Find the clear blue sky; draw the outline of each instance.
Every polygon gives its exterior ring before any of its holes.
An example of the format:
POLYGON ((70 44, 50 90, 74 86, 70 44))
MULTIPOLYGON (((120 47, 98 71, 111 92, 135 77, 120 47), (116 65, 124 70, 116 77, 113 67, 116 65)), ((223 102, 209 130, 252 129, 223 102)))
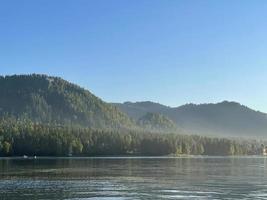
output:
POLYGON ((224 100, 231 100, 240 102, 253 108, 267 112, 267 1, 237 0, 212 1, 168 0, 98 0, 94 1, 88 0, 1 0, 0 5, 0 74, 4 75, 17 74, 40 73, 59 76, 84 87, 108 102, 116 102, 150 100, 172 106, 176 106, 186 103, 218 102, 224 100))

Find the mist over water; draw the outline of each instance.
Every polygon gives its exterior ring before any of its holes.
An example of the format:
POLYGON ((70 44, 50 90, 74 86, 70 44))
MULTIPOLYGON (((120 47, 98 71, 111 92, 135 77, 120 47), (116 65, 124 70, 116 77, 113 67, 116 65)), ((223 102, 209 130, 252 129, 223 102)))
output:
POLYGON ((266 166, 267 162, 267 158, 263 157, 186 157, 182 158, 160 157, 144 157, 140 158, 56 158, 28 159, 0 159, 0 198, 6 200, 39 199, 66 199, 70 200, 101 199, 109 200, 118 199, 120 200, 125 199, 267 199, 267 170, 266 166))

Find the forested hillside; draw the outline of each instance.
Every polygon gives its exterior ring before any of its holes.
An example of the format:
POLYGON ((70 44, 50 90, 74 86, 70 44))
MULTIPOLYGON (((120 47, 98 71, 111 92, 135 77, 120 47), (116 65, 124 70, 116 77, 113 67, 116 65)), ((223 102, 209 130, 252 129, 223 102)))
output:
POLYGON ((253 130, 257 134, 265 129, 266 115, 252 110, 237 103, 225 102, 218 104, 193 105, 191 104, 176 108, 166 107, 156 103, 146 102, 119 104, 114 105, 105 102, 88 91, 74 84, 68 82, 60 78, 43 75, 17 75, 0 77, 0 156, 17 156, 26 155, 49 156, 65 156, 69 155, 80 156, 115 155, 225 155, 248 155, 261 154, 265 142, 257 140, 224 139, 215 137, 211 138, 198 135, 182 135, 181 128, 196 130, 196 133, 203 133, 203 127, 206 128, 206 134, 210 131, 217 133, 223 130, 233 130, 244 135, 253 130))
POLYGON ((88 91, 76 85, 70 83, 60 78, 43 75, 16 75, 12 76, 0 77, 0 92, 1 96, 0 101, 0 117, 12 117, 20 120, 29 119, 34 122, 43 123, 54 124, 89 127, 94 128, 119 128, 126 127, 128 128, 134 126, 128 116, 120 111, 115 107, 103 101, 88 91))
POLYGON ((148 113, 159 113, 167 116, 169 110, 170 112, 172 108, 167 106, 161 105, 163 104, 156 103, 149 101, 145 101, 143 102, 136 102, 134 103, 130 102, 126 102, 122 104, 118 103, 116 103, 112 104, 118 107, 118 108, 129 116, 136 120, 148 113))
POLYGON ((171 120, 165 116, 158 113, 148 113, 138 119, 137 122, 138 125, 146 130, 157 132, 177 132, 178 130, 178 129, 175 123, 171 120))

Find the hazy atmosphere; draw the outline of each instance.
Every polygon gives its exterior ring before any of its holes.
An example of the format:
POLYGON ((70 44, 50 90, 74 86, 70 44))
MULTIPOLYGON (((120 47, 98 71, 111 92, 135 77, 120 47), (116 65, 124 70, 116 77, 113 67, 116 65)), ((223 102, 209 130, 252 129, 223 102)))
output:
POLYGON ((235 200, 267 200, 267 75, 267 1, 261 0, 60 0, 0 0, 0 200, 132 200, 169 200, 173 199, 204 200, 224 199, 235 200))
POLYGON ((267 1, 188 1, 137 1, 88 1, 84 0, 76 1, 63 0, 53 1, 40 0, 14 1, 1 1, 0 8, 0 70, 2 75, 39 73, 57 76, 78 84, 109 102, 140 101, 149 100, 172 106, 177 106, 191 102, 195 103, 218 102, 224 100, 237 101, 254 109, 267 112, 267 94, 265 90, 267 83, 267 61, 266 57, 267 45, 267 20, 267 1))

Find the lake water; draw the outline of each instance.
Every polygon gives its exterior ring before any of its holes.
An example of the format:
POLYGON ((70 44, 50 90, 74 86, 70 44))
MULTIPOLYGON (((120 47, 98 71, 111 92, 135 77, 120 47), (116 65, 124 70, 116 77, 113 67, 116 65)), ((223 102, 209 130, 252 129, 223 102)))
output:
POLYGON ((72 200, 100 200, 149 199, 153 200, 160 199, 267 199, 267 158, 263 157, 194 157, 180 158, 160 157, 156 158, 146 157, 141 158, 51 158, 29 159, 0 159, 0 200, 17 200, 48 199, 57 200, 61 199, 72 200))

